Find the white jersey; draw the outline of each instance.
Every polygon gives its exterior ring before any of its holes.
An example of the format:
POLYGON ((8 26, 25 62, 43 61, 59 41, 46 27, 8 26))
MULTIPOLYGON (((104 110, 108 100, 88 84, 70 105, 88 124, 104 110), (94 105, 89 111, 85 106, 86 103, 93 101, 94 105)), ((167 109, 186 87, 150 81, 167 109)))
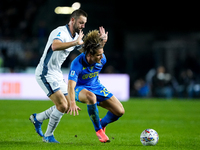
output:
POLYGON ((68 56, 71 51, 75 49, 77 49, 81 46, 73 46, 64 50, 54 51, 52 50, 51 46, 53 42, 53 40, 57 39, 63 42, 70 42, 75 40, 78 38, 78 34, 76 32, 74 37, 73 38, 69 29, 68 25, 65 26, 61 26, 53 30, 50 34, 49 38, 42 56, 38 65, 36 69, 35 74, 39 76, 52 76, 52 75, 58 79, 63 79, 63 75, 61 70, 61 66, 68 56))

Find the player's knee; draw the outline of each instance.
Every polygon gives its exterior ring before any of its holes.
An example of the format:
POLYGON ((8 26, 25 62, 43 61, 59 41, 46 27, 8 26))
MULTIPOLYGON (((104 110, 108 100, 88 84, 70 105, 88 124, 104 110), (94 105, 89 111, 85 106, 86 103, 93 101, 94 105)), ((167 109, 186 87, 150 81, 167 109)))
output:
POLYGON ((123 107, 121 107, 118 112, 118 116, 122 117, 121 116, 125 113, 125 111, 123 107))
POLYGON ((59 111, 63 113, 68 112, 66 111, 70 108, 69 107, 67 102, 62 102, 64 103, 61 103, 56 106, 59 111))
POLYGON ((87 103, 90 104, 95 104, 96 102, 96 95, 93 93, 89 91, 86 93, 87 101, 87 103))

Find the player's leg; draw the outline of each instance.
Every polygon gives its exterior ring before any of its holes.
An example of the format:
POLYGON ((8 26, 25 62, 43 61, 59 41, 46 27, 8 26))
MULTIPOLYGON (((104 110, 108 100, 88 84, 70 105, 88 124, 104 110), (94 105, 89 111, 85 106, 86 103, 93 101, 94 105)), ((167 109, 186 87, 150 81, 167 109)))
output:
MULTIPOLYGON (((51 107, 44 111, 40 113, 38 113, 35 115, 37 120, 42 123, 44 120, 49 119, 50 116, 53 111, 56 107, 55 105, 51 107)), ((67 99, 69 105, 69 102, 67 98, 67 93, 66 84, 64 80, 58 83, 60 83, 60 88, 62 92, 63 93, 64 93, 66 99, 67 99)))
MULTIPOLYGON (((53 133, 61 119, 63 115, 69 108, 69 104, 70 104, 67 97, 67 85, 64 80, 60 80, 59 82, 58 80, 60 90, 59 90, 54 93, 49 97, 54 103, 56 107, 55 108, 52 112, 50 116, 50 118, 49 122, 45 135, 45 137, 52 137, 53 135, 53 133)), ((57 142, 56 139, 55 142, 57 142)))
MULTIPOLYGON (((54 106, 53 106, 48 109, 40 113, 36 113, 32 114, 29 118, 30 121, 34 124, 36 132, 42 137, 44 136, 41 128, 42 124, 45 119, 49 119, 50 115, 53 111, 53 109, 56 107, 54 106)), ((53 82, 50 80, 51 81, 46 81, 48 80, 43 78, 39 75, 34 76, 36 77, 36 80, 39 85, 46 94, 48 97, 49 93, 52 93, 52 89, 49 82, 53 82)))
POLYGON ((49 119, 50 116, 53 111, 56 107, 55 105, 53 106, 52 106, 46 110, 40 113, 37 113, 36 115, 36 119, 40 122, 42 123, 44 120, 49 119))
MULTIPOLYGON (((68 103, 63 93, 67 93, 67 87, 66 83, 62 80, 57 80, 54 76, 50 76, 36 75, 36 80, 40 86, 47 95, 53 102, 55 105, 56 106, 51 109, 49 109, 49 121, 47 129, 43 139, 46 142, 57 142, 54 137, 53 134, 53 133, 59 122, 64 113, 68 108, 68 103)), ((40 127, 39 125, 41 133, 41 124, 40 127)), ((34 123, 35 127, 36 129, 36 125, 34 123)), ((47 119, 47 116, 46 117, 47 119)), ((36 120, 36 117, 35 118, 36 120)))
MULTIPOLYGON (((50 116, 53 111, 56 107, 55 105, 53 106, 52 106, 46 110, 40 113, 37 113, 36 115, 36 119, 40 122, 42 123, 44 120, 49 119, 50 116)), ((69 103, 68 98, 66 94, 65 97, 67 100, 69 105, 69 103)))
MULTIPOLYGON (((56 107, 55 105, 42 112, 41 113, 33 114, 35 116, 36 120, 40 122, 41 124, 44 120, 49 119, 50 116, 53 111, 56 107)), ((66 98, 67 92, 67 88, 66 88, 67 86, 64 80, 61 80, 59 81, 60 89, 65 96, 66 98)), ((44 85, 41 79, 41 77, 36 77, 37 81, 42 88, 44 91, 46 87, 44 85)))
POLYGON ((44 111, 40 113, 35 113, 30 116, 29 119, 34 125, 35 127, 35 129, 39 136, 43 137, 44 136, 41 128, 42 124, 44 120, 49 119, 49 118, 51 114, 55 108, 56 107, 55 105, 51 107, 44 111))
POLYGON ((109 138, 105 134, 102 129, 102 127, 100 123, 99 112, 97 106, 97 102, 95 94, 85 89, 78 89, 80 90, 76 90, 76 98, 78 98, 78 101, 82 102, 87 104, 87 110, 90 118, 92 122, 96 132, 97 137, 98 137, 100 142, 109 142, 109 138))
POLYGON ((50 116, 49 121, 46 132, 45 133, 43 140, 45 142, 53 142, 58 143, 55 139, 53 135, 53 133, 55 130, 62 117, 67 110, 68 108, 68 103, 65 97, 61 91, 62 90, 58 90, 49 97, 54 103, 56 107, 52 112, 50 116))
POLYGON ((102 128, 99 121, 99 112, 97 107, 97 103, 95 94, 85 89, 83 89, 79 92, 78 99, 79 97, 79 101, 80 101, 87 104, 87 110, 90 118, 93 123, 95 130, 96 131, 100 130, 102 128))
POLYGON ((101 119, 101 124, 103 128, 107 126, 108 124, 113 122, 117 120, 123 115, 125 111, 122 104, 120 102, 115 96, 112 96, 112 97, 106 100, 99 103, 100 106, 108 110, 109 110, 104 118, 101 119))

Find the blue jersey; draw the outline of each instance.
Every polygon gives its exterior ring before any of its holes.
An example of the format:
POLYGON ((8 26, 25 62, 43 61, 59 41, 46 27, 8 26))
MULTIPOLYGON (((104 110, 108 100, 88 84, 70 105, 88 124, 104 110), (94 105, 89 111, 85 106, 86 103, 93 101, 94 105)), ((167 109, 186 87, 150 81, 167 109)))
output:
POLYGON ((73 60, 71 64, 70 71, 68 79, 77 82, 77 86, 83 85, 86 86, 90 86, 95 87, 100 85, 99 77, 98 76, 100 72, 103 67, 103 66, 106 62, 106 58, 104 54, 103 53, 103 58, 101 59, 101 63, 95 63, 91 65, 87 63, 86 57, 84 53, 81 54, 73 60))
POLYGON ((77 101, 79 101, 78 98, 79 93, 82 89, 86 89, 92 92, 97 96, 97 100, 98 102, 103 101, 111 97, 112 97, 113 94, 108 91, 100 82, 99 78, 99 74, 106 62, 106 58, 104 54, 103 53, 103 58, 101 59, 101 63, 99 63, 89 64, 86 59, 86 55, 83 53, 78 56, 72 61, 68 78, 68 80, 72 80, 76 82, 75 93, 75 97, 77 101))

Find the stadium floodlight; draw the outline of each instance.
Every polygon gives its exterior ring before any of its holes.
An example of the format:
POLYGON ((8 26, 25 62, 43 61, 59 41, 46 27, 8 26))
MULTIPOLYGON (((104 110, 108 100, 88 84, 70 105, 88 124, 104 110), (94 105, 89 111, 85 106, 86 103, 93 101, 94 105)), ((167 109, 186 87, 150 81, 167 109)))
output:
POLYGON ((75 10, 79 9, 81 6, 82 5, 78 2, 76 2, 72 4, 72 8, 75 10))
POLYGON ((72 7, 63 7, 59 6, 54 9, 56 10, 54 10, 56 14, 70 14, 75 10, 79 9, 81 6, 82 5, 78 2, 76 2, 72 4, 72 7))
POLYGON ((59 6, 55 8, 55 13, 58 14, 70 14, 75 10, 71 7, 61 7, 59 6))

